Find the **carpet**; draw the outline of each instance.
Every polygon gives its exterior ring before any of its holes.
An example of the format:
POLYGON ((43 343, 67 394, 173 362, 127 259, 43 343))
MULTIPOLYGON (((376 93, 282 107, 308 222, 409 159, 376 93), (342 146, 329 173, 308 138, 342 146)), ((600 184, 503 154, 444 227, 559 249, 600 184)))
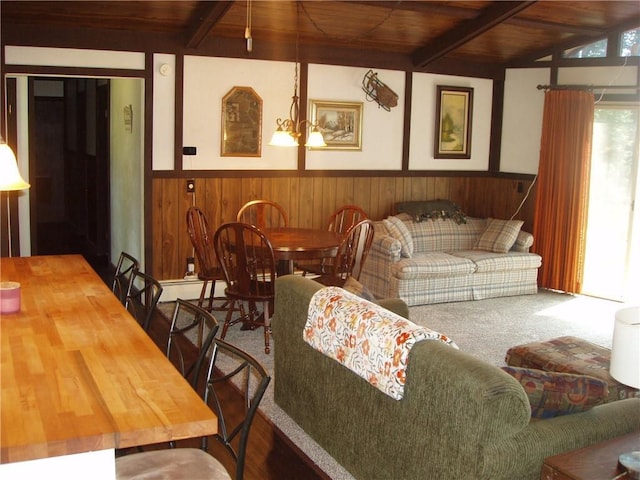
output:
MULTIPOLYGON (((414 322, 446 335, 455 341, 462 351, 496 366, 504 365, 505 352, 512 346, 567 335, 579 337, 607 348, 611 347, 615 312, 623 308, 623 304, 589 297, 569 295, 540 289, 539 294, 471 301, 410 307, 410 319, 414 322)), ((352 476, 303 431, 295 422, 273 402, 273 379, 260 406, 261 411, 328 476, 335 480, 353 480, 352 476)), ((239 323, 227 331, 226 340, 252 354, 273 374, 273 355, 264 353, 264 338, 262 329, 251 331, 241 331, 239 323)), ((170 318, 173 307, 173 302, 159 304, 159 309, 170 318)), ((222 322, 223 312, 215 312, 216 317, 222 322)), ((278 347, 272 342, 272 350, 278 347)))

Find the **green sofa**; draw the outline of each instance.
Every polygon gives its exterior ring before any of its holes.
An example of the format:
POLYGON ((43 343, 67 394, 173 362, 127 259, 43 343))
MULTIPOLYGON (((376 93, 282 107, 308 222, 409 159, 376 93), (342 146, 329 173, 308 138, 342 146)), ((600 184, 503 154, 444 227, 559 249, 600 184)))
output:
MULTIPOLYGON (((640 429, 640 399, 629 399, 601 405, 584 412, 531 422, 527 396, 518 382, 500 369, 437 341, 423 341, 415 344, 410 354, 404 398, 397 402, 338 363, 310 347, 302 338, 310 297, 323 286, 306 278, 291 275, 277 278, 275 308, 272 324, 275 347, 274 399, 276 403, 331 455, 358 479, 367 480, 411 479, 538 480, 544 458, 640 429)), ((401 300, 385 300, 381 305, 406 316, 409 311, 401 300)))

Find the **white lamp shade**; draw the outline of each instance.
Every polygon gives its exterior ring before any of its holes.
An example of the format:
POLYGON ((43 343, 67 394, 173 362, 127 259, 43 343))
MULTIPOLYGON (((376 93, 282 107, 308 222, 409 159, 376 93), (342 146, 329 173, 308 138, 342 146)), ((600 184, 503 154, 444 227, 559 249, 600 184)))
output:
POLYGON ((305 146, 315 148, 321 147, 326 147, 327 145, 324 140, 322 133, 316 130, 314 130, 310 133, 305 146))
POLYGON ((270 146, 293 147, 298 146, 298 140, 287 131, 279 129, 274 132, 274 133, 269 143, 270 146))
POLYGON ((25 181, 21 176, 17 167, 16 158, 11 148, 5 143, 0 143, 0 191, 8 191, 23 190, 29 188, 30 184, 25 181))
POLYGON ((616 312, 614 328, 610 364, 610 370, 611 376, 622 384, 636 388, 640 388, 640 306, 635 306, 622 309, 616 312))

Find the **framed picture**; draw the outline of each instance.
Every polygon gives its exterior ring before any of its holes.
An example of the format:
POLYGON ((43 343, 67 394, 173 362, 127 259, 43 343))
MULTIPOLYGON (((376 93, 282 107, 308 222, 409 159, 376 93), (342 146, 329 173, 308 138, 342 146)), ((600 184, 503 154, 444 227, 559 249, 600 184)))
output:
POLYGON ((438 85, 437 90, 434 155, 435 159, 471 159, 471 129, 473 98, 473 88, 444 86, 438 85))
POLYGON ((221 147, 221 157, 261 157, 261 150, 262 118, 263 102, 259 95, 250 87, 234 87, 222 98, 222 124, 221 147))
POLYGON ((311 121, 323 135, 327 147, 321 149, 347 150, 362 150, 362 120, 363 102, 357 102, 325 101, 319 100, 311 100, 311 121))

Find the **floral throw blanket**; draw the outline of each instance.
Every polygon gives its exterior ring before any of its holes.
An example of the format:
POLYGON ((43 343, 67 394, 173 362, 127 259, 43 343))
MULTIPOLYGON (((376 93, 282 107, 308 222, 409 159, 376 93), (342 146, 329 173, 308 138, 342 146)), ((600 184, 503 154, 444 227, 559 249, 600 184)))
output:
POLYGON ((315 293, 310 302, 307 320, 303 334, 305 341, 317 350, 342 364, 386 394, 397 400, 403 398, 406 371, 410 349, 416 342, 428 339, 441 341, 458 349, 456 344, 444 335, 413 323, 406 319, 375 304, 362 299, 338 287, 326 287, 315 293))

